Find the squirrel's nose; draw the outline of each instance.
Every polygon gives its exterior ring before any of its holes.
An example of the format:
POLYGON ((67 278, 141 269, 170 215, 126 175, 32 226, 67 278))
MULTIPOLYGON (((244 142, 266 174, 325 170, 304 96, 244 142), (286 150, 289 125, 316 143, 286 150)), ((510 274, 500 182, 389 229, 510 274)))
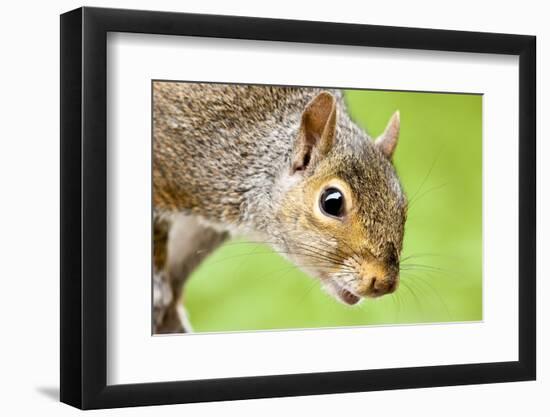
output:
POLYGON ((378 297, 383 295, 392 293, 397 289, 399 278, 397 271, 381 262, 376 261, 363 264, 361 269, 362 277, 362 283, 358 292, 363 296, 372 297, 378 297))
POLYGON ((372 296, 378 296, 392 293, 397 289, 398 280, 397 276, 388 275, 381 278, 377 277, 373 277, 371 287, 372 285, 372 296))

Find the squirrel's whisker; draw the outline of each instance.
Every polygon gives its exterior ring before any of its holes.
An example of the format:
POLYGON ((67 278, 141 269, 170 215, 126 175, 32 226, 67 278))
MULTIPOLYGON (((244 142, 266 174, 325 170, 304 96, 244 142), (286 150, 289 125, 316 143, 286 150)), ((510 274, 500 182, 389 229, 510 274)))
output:
POLYGON ((406 281, 406 280, 401 279, 403 280, 400 281, 402 285, 403 283, 404 288, 405 288, 409 291, 412 296, 414 301, 418 308, 418 309, 423 316, 424 312, 424 311, 420 302, 416 294, 413 290, 411 286, 410 287, 406 281))
POLYGON ((303 296, 298 300, 297 304, 301 304, 316 286, 317 282, 314 281, 305 292, 303 296))
MULTIPOLYGON (((296 245, 299 248, 304 249, 308 249, 312 251, 314 251, 318 253, 323 253, 323 248, 317 247, 312 245, 308 245, 303 243, 300 243, 296 245)), ((344 262, 345 258, 337 254, 331 252, 335 249, 334 248, 327 246, 331 251, 330 255, 326 255, 327 257, 331 256, 330 257, 344 262)))
POLYGON ((428 282, 428 280, 418 275, 409 273, 407 275, 413 277, 412 280, 416 280, 417 283, 423 283, 436 297, 444 309, 448 318, 451 320, 452 316, 448 307, 440 293, 428 282))
POLYGON ((323 241, 319 241, 319 243, 324 244, 324 245, 332 250, 336 250, 339 255, 340 253, 340 256, 345 256, 346 258, 350 258, 357 262, 359 265, 360 263, 360 254, 359 254, 348 244, 342 240, 342 242, 341 243, 345 245, 351 252, 352 253, 347 253, 338 248, 334 248, 323 241))
POLYGON ((345 265, 345 259, 340 257, 337 257, 333 255, 328 255, 319 251, 316 251, 307 247, 301 245, 301 244, 299 245, 295 245, 300 249, 306 251, 307 253, 311 253, 321 257, 327 260, 329 260, 335 262, 336 264, 345 265))
POLYGON ((249 257, 260 255, 280 254, 289 255, 294 255, 308 257, 319 261, 323 261, 327 263, 327 265, 333 266, 336 265, 347 267, 349 266, 341 262, 337 262, 331 259, 328 259, 319 254, 315 254, 311 252, 295 252, 287 251, 267 250, 269 251, 250 253, 242 253, 229 256, 213 261, 208 264, 214 265, 231 260, 236 258, 249 257))
MULTIPOLYGON (((277 268, 277 269, 261 275, 256 279, 264 279, 269 276, 279 273, 283 273, 282 277, 292 270, 296 269, 300 269, 300 267, 315 267, 321 270, 328 269, 332 269, 331 265, 322 266, 324 265, 314 264, 310 264, 300 265, 292 264, 281 268, 277 268)), ((316 282, 313 283, 316 284, 316 282)))
MULTIPOLYGON (((329 255, 320 251, 323 249, 318 247, 301 243, 296 245, 296 247, 310 253, 313 253, 331 261, 338 262, 341 266, 346 259, 346 258, 336 253, 332 253, 329 255)), ((239 241, 237 242, 230 242, 225 244, 224 246, 230 246, 240 244, 272 244, 275 242, 263 241, 239 241)), ((300 253, 291 251, 283 251, 275 249, 270 247, 269 249, 275 253, 284 254, 290 254, 305 255, 304 253, 300 253)), ((327 248, 333 250, 335 249, 327 245, 327 248)))
POLYGON ((449 183, 444 183, 439 185, 438 185, 431 188, 425 191, 419 195, 413 200, 415 201, 410 201, 409 204, 408 208, 410 211, 412 207, 419 201, 424 197, 430 193, 441 189, 447 186, 448 184, 449 183))
POLYGON ((439 271, 444 271, 444 269, 436 266, 425 264, 413 263, 401 262, 401 265, 405 267, 409 267, 413 268, 417 267, 421 268, 425 268, 434 270, 439 271))
MULTIPOLYGON (((342 251, 338 251, 342 254, 338 254, 331 253, 331 255, 328 259, 337 259, 341 262, 346 262, 348 259, 355 263, 357 267, 360 265, 360 261, 353 256, 354 255, 350 256, 342 251)), ((334 250, 335 249, 330 246, 329 246, 325 243, 330 250, 334 250)), ((327 256, 324 253, 323 256, 327 256)), ((315 247, 311 246, 309 246, 313 248, 315 247)), ((317 248, 315 249, 319 249, 321 248, 317 248)))
POLYGON ((346 242, 343 239, 342 242, 351 252, 351 258, 359 264, 362 262, 360 262, 361 258, 361 255, 346 242))
POLYGON ((399 262, 403 262, 407 260, 419 258, 432 257, 439 257, 443 255, 436 253, 415 253, 402 257, 399 262))
POLYGON ((438 153, 435 157, 426 175, 418 188, 409 200, 409 207, 408 207, 410 210, 410 205, 421 190, 423 186, 424 186, 432 172, 437 162, 443 151, 443 146, 438 152, 438 153))

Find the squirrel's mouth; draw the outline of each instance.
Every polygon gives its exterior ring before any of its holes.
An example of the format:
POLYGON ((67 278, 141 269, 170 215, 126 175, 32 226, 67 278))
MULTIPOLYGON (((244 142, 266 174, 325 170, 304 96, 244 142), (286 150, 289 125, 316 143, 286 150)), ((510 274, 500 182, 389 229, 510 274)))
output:
POLYGON ((361 299, 362 298, 358 296, 345 289, 342 289, 338 295, 342 301, 349 305, 354 305, 358 303, 361 299))
POLYGON ((358 303, 363 299, 359 296, 335 282, 331 281, 332 292, 336 297, 340 301, 348 305, 354 305, 358 303))

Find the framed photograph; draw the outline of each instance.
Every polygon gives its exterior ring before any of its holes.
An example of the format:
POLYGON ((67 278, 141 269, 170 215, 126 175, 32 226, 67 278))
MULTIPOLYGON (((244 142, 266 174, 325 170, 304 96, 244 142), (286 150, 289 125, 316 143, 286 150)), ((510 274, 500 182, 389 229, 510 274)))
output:
POLYGON ((85 409, 516 381, 536 379, 535 42, 534 36, 82 7, 61 16, 61 401, 85 409))

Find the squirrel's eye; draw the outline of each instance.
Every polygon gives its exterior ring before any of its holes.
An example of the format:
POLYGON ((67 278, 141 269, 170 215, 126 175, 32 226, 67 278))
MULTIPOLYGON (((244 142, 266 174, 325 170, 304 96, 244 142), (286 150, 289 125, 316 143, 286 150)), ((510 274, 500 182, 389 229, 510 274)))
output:
POLYGON ((344 197, 341 191, 336 188, 328 188, 322 193, 320 200, 320 206, 323 213, 329 216, 337 217, 341 217, 343 213, 344 205, 344 197))

